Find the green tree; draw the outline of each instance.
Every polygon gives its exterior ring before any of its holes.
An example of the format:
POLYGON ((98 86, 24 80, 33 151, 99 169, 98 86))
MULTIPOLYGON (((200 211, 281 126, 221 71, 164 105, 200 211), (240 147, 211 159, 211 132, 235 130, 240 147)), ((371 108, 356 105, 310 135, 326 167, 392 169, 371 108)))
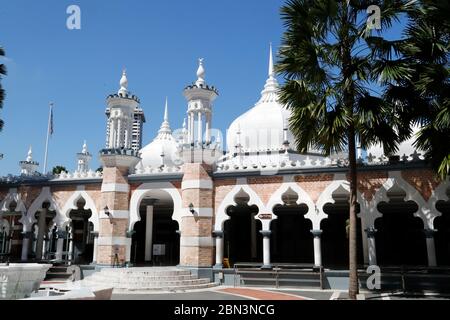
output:
POLYGON ((379 60, 389 61, 387 64, 378 64, 375 69, 376 73, 386 84, 385 99, 395 105, 400 118, 404 120, 404 128, 405 132, 413 125, 419 125, 420 129, 416 137, 415 146, 425 151, 425 156, 431 163, 437 173, 444 179, 450 172, 450 96, 449 61, 450 37, 450 3, 446 0, 422 0, 408 10, 409 21, 404 33, 403 39, 395 41, 376 39, 379 49, 374 52, 379 60), (402 70, 402 72, 392 72, 392 70, 402 70), (396 55, 390 55, 393 50, 396 55))
POLYGON ((404 3, 400 1, 306 0, 288 0, 281 10, 285 28, 276 71, 285 77, 285 83, 280 89, 280 99, 292 112, 290 127, 295 137, 298 151, 305 152, 311 148, 321 150, 326 155, 337 152, 348 152, 350 188, 349 231, 349 297, 354 300, 359 291, 358 287, 356 230, 357 176, 356 139, 364 149, 371 145, 381 143, 387 153, 395 152, 402 137, 399 131, 398 121, 392 114, 390 106, 382 100, 379 94, 374 94, 371 73, 373 62, 369 45, 364 39, 372 35, 372 30, 367 22, 367 10, 370 5, 377 5, 381 10, 379 34, 390 27, 404 8, 404 3))
POLYGON ((61 174, 63 172, 68 172, 68 170, 63 166, 58 165, 58 166, 53 167, 52 172, 54 174, 61 174))
MULTIPOLYGON (((0 109, 3 108, 3 104, 5 96, 5 92, 2 86, 0 81, 0 109)), ((0 64, 0 80, 3 78, 1 77, 7 75, 7 72, 6 67, 4 64, 0 64)), ((5 53, 4 49, 1 46, 0 48, 0 58, 4 57, 5 53)), ((2 130, 4 123, 4 122, 1 118, 0 120, 0 131, 2 130)))

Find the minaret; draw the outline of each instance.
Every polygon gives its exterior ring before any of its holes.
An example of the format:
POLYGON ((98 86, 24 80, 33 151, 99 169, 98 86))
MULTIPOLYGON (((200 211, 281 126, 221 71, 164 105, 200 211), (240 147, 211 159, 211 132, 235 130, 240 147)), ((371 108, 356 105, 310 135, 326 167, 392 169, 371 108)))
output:
POLYGON ((84 142, 81 153, 77 153, 78 164, 77 168, 77 172, 81 173, 85 173, 89 171, 89 163, 92 158, 92 155, 88 152, 87 147, 86 141, 84 141, 84 142))
POLYGON ((128 91, 128 83, 126 72, 123 72, 118 93, 107 97, 107 115, 109 115, 108 123, 107 148, 100 151, 100 159, 103 169, 103 177, 101 191, 102 196, 100 214, 101 226, 99 230, 99 238, 103 239, 102 243, 97 245, 97 265, 112 266, 116 263, 114 259, 116 253, 119 260, 129 263, 131 258, 131 238, 126 227, 129 222, 130 186, 128 180, 130 174, 134 173, 134 169, 141 159, 138 154, 138 149, 133 146, 133 126, 135 113, 139 108, 139 99, 128 91))
POLYGON ((141 149, 143 124, 145 121, 145 117, 143 111, 140 106, 140 101, 137 96, 131 94, 128 90, 128 81, 125 69, 120 80, 120 88, 117 94, 114 94, 107 97, 107 105, 106 114, 108 118, 106 140, 106 149, 116 149, 120 148, 137 150, 141 149))
POLYGON ((19 164, 21 168, 21 175, 29 176, 33 176, 36 172, 38 167, 39 167, 39 163, 32 160, 32 148, 30 145, 26 160, 24 161, 20 161, 19 164))
POLYGON ((213 86, 209 87, 206 83, 205 78, 205 70, 203 64, 203 59, 199 59, 199 66, 197 72, 197 81, 192 85, 186 87, 183 93, 188 102, 188 108, 187 112, 188 116, 188 143, 195 148, 201 149, 204 147, 209 145, 211 141, 211 137, 210 133, 212 118, 212 104, 218 95, 218 91, 213 86))

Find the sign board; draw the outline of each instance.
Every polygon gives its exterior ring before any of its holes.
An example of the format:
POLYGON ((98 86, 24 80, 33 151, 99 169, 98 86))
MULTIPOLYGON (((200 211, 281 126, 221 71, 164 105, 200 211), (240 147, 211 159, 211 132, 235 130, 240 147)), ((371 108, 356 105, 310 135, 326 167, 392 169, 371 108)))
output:
POLYGON ((258 218, 264 220, 268 220, 272 219, 272 214, 260 214, 259 213, 258 218))
POLYGON ((154 244, 153 247, 153 255, 156 256, 161 256, 165 255, 166 244, 154 244))

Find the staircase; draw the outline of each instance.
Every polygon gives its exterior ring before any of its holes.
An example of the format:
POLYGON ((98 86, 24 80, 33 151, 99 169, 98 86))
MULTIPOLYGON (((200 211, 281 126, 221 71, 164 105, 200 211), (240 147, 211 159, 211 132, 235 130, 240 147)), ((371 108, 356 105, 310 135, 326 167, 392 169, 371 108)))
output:
POLYGON ((74 265, 69 266, 69 265, 62 263, 53 263, 53 266, 47 271, 46 276, 43 282, 46 283, 63 283, 71 281, 80 280, 80 270, 78 266, 74 265))
POLYGON ((141 268, 105 268, 98 272, 90 276, 86 277, 81 281, 83 286, 108 286, 114 288, 114 293, 135 293, 153 291, 180 291, 198 289, 203 289, 213 287, 217 285, 216 283, 211 283, 209 278, 198 278, 192 274, 190 270, 180 269, 172 267, 143 267, 141 268))

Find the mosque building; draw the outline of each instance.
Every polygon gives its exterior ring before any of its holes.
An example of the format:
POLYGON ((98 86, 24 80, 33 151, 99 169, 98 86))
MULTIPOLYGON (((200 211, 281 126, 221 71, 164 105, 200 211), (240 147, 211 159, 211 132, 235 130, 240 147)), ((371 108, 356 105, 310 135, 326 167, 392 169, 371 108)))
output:
MULTIPOLYGON (((175 266, 192 269, 210 275, 238 262, 251 262, 270 269, 275 263, 303 263, 333 269, 348 269, 348 251, 347 224, 349 205, 348 162, 344 153, 325 157, 318 149, 301 154, 296 151, 294 136, 288 127, 290 112, 279 102, 277 81, 270 52, 268 77, 257 102, 231 123, 225 136, 213 129, 214 105, 220 91, 206 82, 204 62, 200 58, 196 81, 183 90, 187 103, 186 117, 182 129, 173 130, 170 123, 170 111, 167 99, 160 128, 152 142, 141 147, 145 116, 138 97, 129 91, 126 71, 122 75, 119 91, 106 97, 107 128, 105 149, 98 151, 103 170, 95 172, 88 167, 92 156, 85 141, 81 152, 76 154, 77 168, 75 172, 52 175, 40 174, 30 146, 26 160, 20 162, 20 174, 8 176, 0 179, 0 254, 16 261, 57 260, 79 265, 94 265, 99 268, 112 266, 118 262, 131 266, 175 266)), ((450 265, 450 182, 438 179, 411 140, 402 144, 397 155, 386 156, 379 146, 359 153, 358 182, 358 265, 410 265, 431 267, 450 265)))

